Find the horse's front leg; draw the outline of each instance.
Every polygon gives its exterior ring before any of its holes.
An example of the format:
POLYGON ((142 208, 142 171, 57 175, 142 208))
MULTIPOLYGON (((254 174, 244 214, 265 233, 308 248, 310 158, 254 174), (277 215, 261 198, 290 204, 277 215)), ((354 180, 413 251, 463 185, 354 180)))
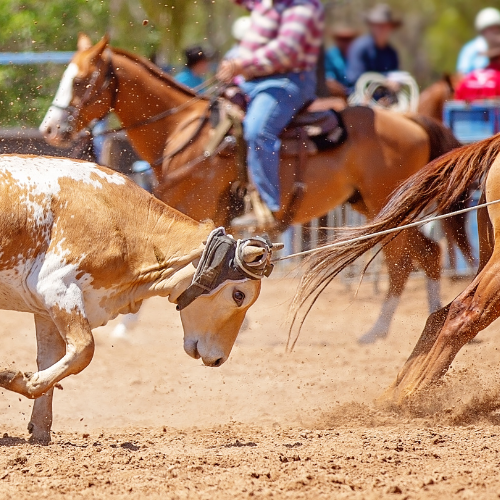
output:
MULTIPOLYGON (((50 318, 37 315, 35 315, 35 319, 37 346, 37 365, 39 371, 45 370, 53 365, 63 357, 65 353, 65 343, 55 324, 50 318)), ((50 433, 52 422, 52 409, 53 387, 44 394, 35 400, 30 421, 28 425, 28 429, 31 434, 30 442, 43 444, 47 444, 51 441, 50 433)))
POLYGON ((31 399, 37 398, 48 392, 58 382, 69 375, 76 374, 83 370, 91 361, 94 351, 94 341, 89 323, 81 310, 76 306, 70 311, 54 305, 49 310, 50 316, 66 344, 66 350, 64 356, 49 367, 31 374, 25 374, 8 370, 0 371, 0 386, 21 394, 31 399))

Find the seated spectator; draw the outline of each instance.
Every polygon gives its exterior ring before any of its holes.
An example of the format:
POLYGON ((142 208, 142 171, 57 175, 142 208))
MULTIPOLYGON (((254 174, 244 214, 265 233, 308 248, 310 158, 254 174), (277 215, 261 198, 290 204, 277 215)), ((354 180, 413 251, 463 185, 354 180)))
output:
POLYGON ((346 26, 337 26, 332 29, 332 36, 335 45, 331 46, 325 51, 324 60, 326 83, 331 95, 337 97, 345 97, 347 93, 347 89, 348 83, 346 75, 347 61, 347 56, 349 48, 358 34, 355 30, 346 26))
POLYGON ((369 28, 369 34, 357 38, 352 44, 349 49, 347 60, 346 78, 352 92, 357 80, 363 73, 370 72, 375 72, 384 74, 399 69, 399 62, 398 55, 395 49, 390 45, 389 41, 392 34, 402 23, 400 20, 394 18, 391 8, 385 4, 378 4, 366 14, 365 19, 369 28))
POLYGON ((203 84, 209 69, 209 65, 210 55, 202 47, 197 45, 197 46, 190 47, 185 50, 186 66, 175 78, 179 82, 193 89, 195 89, 203 84))
POLYGON ((475 70, 484 68, 488 65, 489 61, 485 54, 488 48, 488 38, 493 37, 500 34, 500 12, 497 8, 488 7, 478 12, 475 21, 475 28, 478 33, 478 36, 464 45, 459 54, 457 62, 457 72, 464 76, 475 70))
POLYGON ((491 39, 489 48, 484 55, 488 58, 489 62, 486 68, 474 70, 470 73, 459 83, 455 92, 455 98, 459 100, 473 101, 479 99, 488 99, 500 97, 500 35, 495 39, 491 39))
POLYGON ((236 59, 239 55, 240 47, 240 43, 244 36, 251 27, 251 17, 247 15, 248 16, 242 16, 236 19, 233 24, 231 29, 231 33, 233 38, 235 42, 233 46, 228 50, 224 56, 224 59, 228 60, 231 59, 236 59))

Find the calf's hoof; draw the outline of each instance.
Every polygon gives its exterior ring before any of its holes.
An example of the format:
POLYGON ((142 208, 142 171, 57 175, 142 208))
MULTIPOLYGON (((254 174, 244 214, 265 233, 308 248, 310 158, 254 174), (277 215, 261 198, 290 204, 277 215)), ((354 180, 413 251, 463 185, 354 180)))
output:
POLYGON ((42 429, 38 428, 32 421, 28 425, 28 431, 31 435, 29 439, 29 444, 45 445, 43 446, 50 444, 51 441, 50 430, 42 429))

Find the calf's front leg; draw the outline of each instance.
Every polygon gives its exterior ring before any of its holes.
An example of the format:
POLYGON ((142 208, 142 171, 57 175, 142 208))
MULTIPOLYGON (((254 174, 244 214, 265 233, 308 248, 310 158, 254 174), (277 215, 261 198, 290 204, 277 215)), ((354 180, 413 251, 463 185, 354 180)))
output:
POLYGON ((94 341, 89 323, 81 311, 76 307, 70 311, 54 306, 49 309, 50 316, 65 343, 65 353, 62 358, 50 366, 32 374, 25 374, 8 370, 0 371, 0 386, 21 394, 31 399, 37 398, 48 392, 58 382, 69 375, 76 374, 83 370, 91 361, 94 351, 94 341))

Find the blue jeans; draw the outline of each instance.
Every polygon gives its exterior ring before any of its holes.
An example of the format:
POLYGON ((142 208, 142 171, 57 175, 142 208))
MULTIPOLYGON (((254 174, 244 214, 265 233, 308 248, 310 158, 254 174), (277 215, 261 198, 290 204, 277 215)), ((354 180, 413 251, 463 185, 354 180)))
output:
POLYGON ((250 81, 244 82, 240 85, 242 89, 249 97, 250 101, 244 123, 244 136, 248 146, 247 160, 251 179, 255 185, 262 199, 273 213, 280 210, 279 154, 281 145, 279 135, 288 124, 296 113, 308 102, 315 98, 316 78, 315 71, 296 73, 288 73, 257 78, 250 81))

